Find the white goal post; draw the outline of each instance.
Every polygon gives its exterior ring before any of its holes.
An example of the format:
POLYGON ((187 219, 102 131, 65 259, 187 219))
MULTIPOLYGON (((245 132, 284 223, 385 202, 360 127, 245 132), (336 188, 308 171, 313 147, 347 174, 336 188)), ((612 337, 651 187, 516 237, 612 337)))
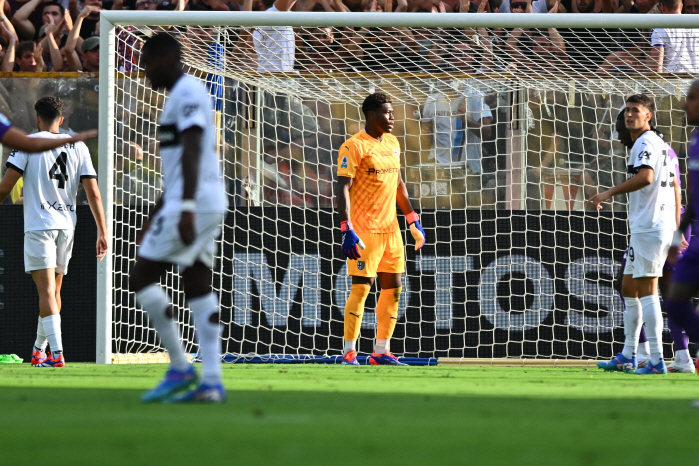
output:
MULTIPOLYGON (((699 29, 699 15, 568 14, 496 14, 102 11, 100 16, 99 181, 112 249, 97 268, 97 363, 164 360, 158 340, 125 284, 135 256, 135 234, 162 186, 154 133, 164 94, 151 91, 139 71, 138 54, 143 41, 164 27, 181 37, 188 72, 207 82, 217 105, 219 148, 231 202, 223 232, 213 285, 221 298, 223 353, 228 362, 334 362, 342 347, 342 312, 348 289, 333 211, 337 145, 361 129, 360 101, 371 92, 384 91, 393 97, 404 177, 416 210, 420 211, 430 244, 418 254, 406 241, 407 269, 393 351, 419 364, 512 360, 519 364, 526 360, 586 361, 607 356, 619 348, 622 304, 612 287, 626 243, 625 200, 615 199, 603 214, 584 211, 584 197, 623 178, 626 152, 614 139, 614 123, 626 95, 643 92, 655 97, 659 112, 657 123, 682 159, 687 137, 681 121, 681 100, 694 73, 655 70, 648 60, 650 44, 639 44, 639 52, 624 49, 650 37, 649 28, 699 29), (279 72, 260 65, 259 48, 265 36, 278 51, 285 27, 291 27, 296 46, 295 61, 279 72), (584 53, 581 37, 601 40, 584 53), (542 49, 547 59, 531 58, 542 49)), ((175 273, 163 281, 172 297, 188 352, 196 354, 197 345, 175 273)), ((375 325, 370 296, 359 342, 360 353, 369 351, 375 325)), ((673 350, 665 331, 666 355, 673 350)))

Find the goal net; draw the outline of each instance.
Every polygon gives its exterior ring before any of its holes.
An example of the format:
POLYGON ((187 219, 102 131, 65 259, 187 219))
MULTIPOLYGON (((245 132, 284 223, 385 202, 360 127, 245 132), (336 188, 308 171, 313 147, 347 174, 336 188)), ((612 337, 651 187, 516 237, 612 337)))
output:
MULTIPOLYGON (((332 361, 343 347, 343 310, 351 284, 340 248, 339 222, 334 209, 339 145, 364 127, 360 104, 369 93, 383 92, 391 96, 396 119, 393 132, 401 143, 402 177, 427 234, 427 246, 415 253, 410 236, 406 238, 406 271, 392 351, 421 363, 431 358, 488 358, 591 359, 610 357, 623 345, 623 302, 613 287, 627 243, 626 198, 617 196, 598 213, 586 210, 585 199, 626 179, 627 150, 616 138, 615 121, 628 95, 644 92, 656 98, 656 125, 684 163, 687 135, 682 107, 684 94, 696 69, 699 34, 679 15, 657 15, 650 21, 628 15, 598 15, 600 28, 586 29, 585 15, 515 15, 296 13, 152 13, 103 12, 101 88, 100 181, 114 238, 112 255, 100 266, 98 362, 135 361, 162 351, 155 333, 127 287, 128 271, 136 256, 136 234, 162 189, 155 130, 165 94, 151 90, 139 67, 139 49, 151 34, 167 29, 181 41, 188 73, 206 82, 216 105, 219 151, 230 202, 221 238, 213 285, 221 300, 222 349, 227 361, 332 361), (649 22, 665 29, 646 30, 649 22)), ((173 300, 188 352, 197 353, 197 345, 176 269, 162 281, 173 300)), ((375 331, 375 289, 368 299, 358 346, 360 354, 371 352, 375 331)), ((666 356, 673 354, 667 327, 664 334, 666 356)))

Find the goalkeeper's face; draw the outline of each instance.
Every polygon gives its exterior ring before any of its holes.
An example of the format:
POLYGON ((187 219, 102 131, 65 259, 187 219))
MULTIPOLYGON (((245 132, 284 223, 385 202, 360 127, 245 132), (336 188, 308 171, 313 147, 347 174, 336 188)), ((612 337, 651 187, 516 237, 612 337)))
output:
POLYGON ((391 133, 394 126, 394 117, 392 104, 388 103, 384 103, 379 109, 370 113, 370 119, 369 123, 375 128, 379 130, 382 133, 391 133))

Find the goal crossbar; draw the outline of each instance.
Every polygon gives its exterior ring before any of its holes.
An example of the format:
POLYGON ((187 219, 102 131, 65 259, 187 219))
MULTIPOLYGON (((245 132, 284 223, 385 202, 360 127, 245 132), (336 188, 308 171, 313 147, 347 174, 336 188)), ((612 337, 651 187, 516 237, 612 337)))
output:
POLYGON ((651 25, 648 16, 633 14, 564 14, 552 15, 539 13, 525 14, 499 14, 485 13, 451 14, 446 15, 427 13, 392 13, 388 15, 374 13, 306 12, 220 12, 186 11, 182 12, 166 11, 154 11, 147 14, 133 11, 117 11, 103 10, 100 14, 102 20, 113 26, 123 25, 144 26, 182 25, 201 26, 275 26, 314 27, 331 25, 335 27, 414 27, 435 28, 439 27, 530 28, 642 28, 655 27, 694 28, 699 27, 699 19, 691 15, 653 15, 651 25))

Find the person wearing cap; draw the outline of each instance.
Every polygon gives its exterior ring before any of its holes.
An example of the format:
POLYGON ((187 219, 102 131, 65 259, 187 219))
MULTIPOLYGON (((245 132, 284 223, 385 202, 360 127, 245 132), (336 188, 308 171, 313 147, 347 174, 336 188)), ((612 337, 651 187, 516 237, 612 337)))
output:
POLYGON ((99 71, 99 40, 97 36, 89 36, 83 40, 81 30, 86 19, 95 12, 99 13, 100 8, 96 6, 86 5, 78 16, 73 27, 68 36, 65 47, 66 60, 69 66, 69 71, 78 71, 95 72, 99 71), (78 56, 77 51, 80 51, 82 58, 82 63, 78 56))
POLYGON ((99 72, 99 48, 100 42, 98 36, 93 36, 83 41, 81 46, 83 70, 89 72, 99 72))

